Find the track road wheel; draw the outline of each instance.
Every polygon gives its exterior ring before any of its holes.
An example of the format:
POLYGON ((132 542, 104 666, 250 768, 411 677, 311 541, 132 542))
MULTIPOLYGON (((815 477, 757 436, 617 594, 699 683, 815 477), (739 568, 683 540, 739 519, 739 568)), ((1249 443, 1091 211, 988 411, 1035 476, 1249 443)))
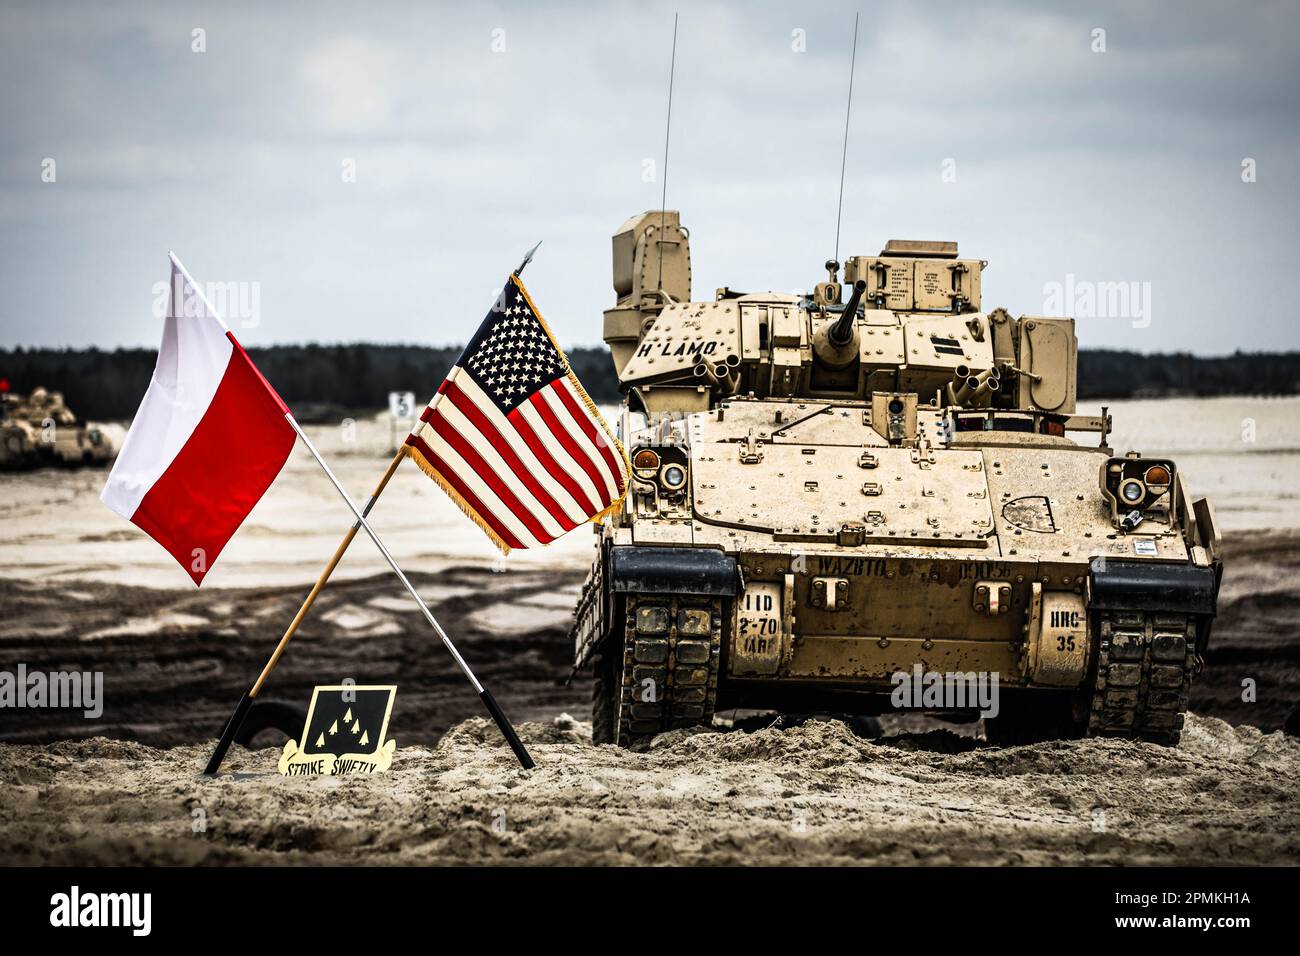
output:
MULTIPOLYGON (((722 628, 722 600, 711 597, 631 594, 627 596, 622 639, 622 662, 618 709, 617 744, 629 748, 667 730, 698 725, 711 726, 715 706, 720 660, 722 628)), ((611 650, 617 646, 617 638, 611 636, 611 650)))
POLYGON ((1089 735, 1135 739, 1175 747, 1181 736, 1192 681, 1202 666, 1195 649, 1195 622, 1189 615, 1130 611, 1107 611, 1099 613, 1099 655, 1089 721, 1089 735))

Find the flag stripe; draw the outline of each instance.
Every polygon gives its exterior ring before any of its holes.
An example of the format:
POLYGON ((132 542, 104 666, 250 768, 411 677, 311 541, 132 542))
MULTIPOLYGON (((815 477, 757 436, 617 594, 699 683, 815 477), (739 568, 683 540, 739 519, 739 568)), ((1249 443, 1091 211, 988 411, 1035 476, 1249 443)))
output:
POLYGON ((410 434, 407 439, 407 444, 414 448, 427 464, 437 472, 475 512, 511 548, 521 548, 522 544, 495 516, 474 493, 418 434, 410 434))
POLYGON ((423 437, 429 446, 453 472, 460 484, 470 489, 478 499, 483 502, 496 518, 524 548, 534 547, 539 544, 527 528, 502 501, 493 489, 460 455, 457 451, 431 427, 427 427, 423 437))
POLYGON ((152 486, 162 477, 201 423, 231 367, 235 347, 216 321, 204 314, 183 317, 167 316, 155 370, 101 495, 104 504, 129 521, 152 486))
POLYGON ((514 480, 500 455, 477 429, 467 425, 466 420, 449 400, 439 406, 430 420, 429 426, 440 441, 446 441, 466 461, 471 473, 489 484, 507 509, 501 514, 513 514, 542 541, 555 538, 569 529, 561 527, 542 505, 514 480), (513 504, 505 495, 514 496, 513 504), (505 488, 505 494, 501 493, 499 488, 505 488), (448 441, 449 436, 455 436, 454 440, 448 441))
POLYGON ((531 469, 527 468, 511 444, 502 435, 496 426, 455 381, 450 381, 450 386, 446 393, 455 407, 485 439, 532 495, 546 510, 558 524, 562 533, 575 527, 578 522, 571 519, 542 485, 531 469))
POLYGON ((558 435, 554 433, 536 407, 527 401, 510 415, 512 419, 518 418, 526 420, 557 464, 577 483, 593 506, 587 514, 594 514, 602 510, 600 491, 596 484, 564 447, 558 435))
POLYGON ((443 382, 434 398, 421 414, 422 425, 414 433, 442 462, 448 473, 444 476, 459 492, 461 488, 469 489, 476 501, 482 502, 493 517, 490 527, 507 529, 512 540, 524 543, 507 547, 533 547, 539 543, 526 526, 488 483, 479 476, 481 469, 469 464, 433 425, 441 419, 444 407, 457 414, 447 395, 453 378, 460 369, 455 367, 450 377, 443 382))
POLYGON ((611 452, 609 446, 609 440, 605 434, 597 431, 585 406, 580 407, 572 388, 572 383, 566 378, 554 382, 554 390, 591 443, 597 448, 615 481, 618 496, 622 495, 624 488, 622 471, 611 452))
POLYGON ((593 480, 600 482, 600 494, 607 504, 617 497, 614 483, 607 473, 602 459, 590 449, 590 444, 557 395, 554 388, 549 387, 541 390, 540 395, 554 414, 557 421, 572 441, 573 446, 582 454, 585 461, 590 464, 589 475, 594 471, 593 480))
POLYGON ((473 473, 487 485, 501 501, 528 530, 539 543, 547 543, 555 537, 543 528, 537 518, 506 485, 502 479, 466 438, 450 425, 444 417, 435 410, 430 425, 437 433, 464 461, 473 473))
POLYGON ((594 512, 586 503, 586 496, 575 498, 568 488, 553 477, 553 472, 557 467, 555 463, 544 464, 514 426, 514 422, 519 416, 519 409, 512 410, 512 414, 505 414, 480 389, 472 376, 465 374, 458 375, 454 372, 449 378, 469 401, 473 403, 498 430, 501 440, 505 442, 576 526, 586 521, 594 512))
POLYGON ((530 397, 528 401, 538 413, 569 455, 586 473, 594 485, 600 497, 603 507, 607 507, 611 502, 607 487, 595 465, 579 446, 570 432, 557 418, 554 411, 543 397, 548 390, 543 389, 530 397))
POLYGON ((540 534, 549 538, 557 537, 572 527, 563 525, 514 477, 499 451, 482 432, 469 423, 453 401, 445 401, 435 410, 431 425, 441 435, 446 435, 447 429, 456 436, 458 441, 464 441, 480 457, 484 471, 471 461, 471 466, 484 480, 488 478, 487 472, 514 496, 530 518, 538 522, 540 534))
POLYGON ((591 515, 600 510, 594 506, 575 479, 550 452, 534 430, 524 413, 524 409, 519 409, 506 418, 551 477, 564 488, 586 515, 591 515))
POLYGON ((596 485, 565 448, 558 437, 531 402, 525 401, 520 407, 511 413, 510 418, 527 422, 558 466, 574 480, 592 505, 589 515, 602 510, 600 493, 596 485))
POLYGON ((247 363, 256 379, 267 392, 280 416, 286 416, 290 414, 290 410, 269 382, 252 361, 231 331, 227 330, 225 334, 233 349, 239 353, 247 363))

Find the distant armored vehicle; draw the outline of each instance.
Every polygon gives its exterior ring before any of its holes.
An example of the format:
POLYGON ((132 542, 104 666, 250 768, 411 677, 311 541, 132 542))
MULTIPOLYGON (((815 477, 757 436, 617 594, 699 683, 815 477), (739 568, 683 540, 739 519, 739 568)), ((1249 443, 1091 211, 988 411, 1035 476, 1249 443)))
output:
POLYGON ((114 442, 97 424, 79 422, 63 401, 62 394, 37 387, 27 398, 8 392, 0 394, 0 468, 13 469, 38 467, 46 465, 102 464, 112 461, 117 451, 114 442))
MULTIPOLYGON (((594 739, 627 746, 669 728, 710 723, 716 710, 735 708, 870 715, 890 711, 890 693, 910 675, 998 677, 999 712, 985 721, 988 740, 1001 743, 1098 734, 1176 744, 1215 613, 1223 563, 1213 511, 1206 499, 1192 500, 1175 461, 1107 448, 1111 417, 1075 414, 1077 343, 1072 319, 1015 315, 981 308, 981 260, 960 258, 955 242, 890 241, 879 254, 827 265, 828 277, 809 295, 718 291, 713 301, 691 302, 689 236, 676 211, 632 217, 613 237, 615 306, 605 313, 604 331, 625 397, 619 428, 633 468, 624 509, 599 526, 599 550, 575 611, 576 664, 594 668, 594 739), (1082 446, 1067 436, 1079 432, 1099 434, 1099 446, 1082 446)), ((969 720, 972 710, 940 697, 936 710, 969 720)))

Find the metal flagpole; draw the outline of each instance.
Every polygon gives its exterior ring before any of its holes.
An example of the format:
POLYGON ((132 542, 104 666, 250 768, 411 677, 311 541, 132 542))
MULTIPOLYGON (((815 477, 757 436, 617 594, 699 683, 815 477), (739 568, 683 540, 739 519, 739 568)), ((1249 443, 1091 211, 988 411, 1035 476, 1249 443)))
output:
MULTIPOLYGON (((459 668, 474 688, 524 769, 532 769, 535 764, 510 722, 489 690, 482 686, 428 607, 368 522, 366 516, 403 456, 401 452, 396 456, 362 512, 358 508, 291 413, 286 410, 285 419, 310 452, 354 514, 356 522, 339 546, 253 687, 243 697, 226 725, 205 771, 207 775, 215 774, 240 727, 254 698, 319 592, 351 542, 358 528, 364 528, 446 647, 459 668)), ((172 252, 169 256, 214 318, 229 332, 229 327, 198 284, 172 252)), ((519 269, 528 264, 535 246, 519 269)))
POLYGON ((524 769, 532 769, 534 763, 516 732, 490 692, 477 679, 429 608, 346 491, 291 413, 287 413, 286 418, 356 517, 357 521, 369 536, 420 609, 426 619, 436 632, 462 672, 479 694, 482 701, 511 747, 524 769))
MULTIPOLYGON (((301 624, 361 527, 360 521, 356 521, 345 535, 321 573, 250 690, 244 695, 226 724, 205 770, 205 774, 214 775, 218 770, 227 752, 244 721, 248 710, 301 624)), ((368 515, 404 457, 404 452, 399 451, 393 459, 362 510, 363 515, 368 515)))
MULTIPOLYGON (((489 690, 482 686, 447 634, 367 520, 291 413, 286 413, 285 418, 327 476, 356 518, 355 527, 335 554, 337 559, 350 541, 356 525, 364 529, 438 635, 459 668, 474 688, 524 769, 532 769, 535 764, 510 722, 489 690)), ((250 691, 241 702, 225 729, 205 773, 214 774, 253 701, 254 691, 250 691)), ((286 635, 255 686, 257 690, 291 634, 286 635)), ((325 582, 320 580, 314 592, 325 582)), ((305 606, 300 612, 299 617, 305 613, 305 606)))

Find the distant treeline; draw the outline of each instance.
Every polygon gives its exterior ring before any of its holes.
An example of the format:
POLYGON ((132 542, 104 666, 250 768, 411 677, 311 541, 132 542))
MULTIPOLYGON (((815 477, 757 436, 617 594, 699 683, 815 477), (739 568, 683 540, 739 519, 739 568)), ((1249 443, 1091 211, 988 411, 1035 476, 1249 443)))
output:
POLYGON ((1184 353, 1144 354, 1115 350, 1082 350, 1079 355, 1078 376, 1078 396, 1085 399, 1174 396, 1269 395, 1300 393, 1300 352, 1249 353, 1237 352, 1227 356, 1199 357, 1184 353))
MULTIPOLYGON (((290 345, 248 349, 251 358, 301 420, 329 417, 340 411, 376 410, 386 406, 389 391, 414 391, 420 404, 426 403, 460 354, 460 347, 433 347, 360 343, 349 345, 290 345)), ((66 404, 80 417, 107 420, 132 418, 149 383, 157 355, 152 349, 69 350, 0 348, 0 376, 14 392, 26 394, 38 386, 63 393, 66 404)), ((604 348, 576 348, 567 353, 573 369, 596 402, 618 402, 619 395, 610 357, 604 348)))
MULTIPOLYGON (((249 350, 256 364, 303 420, 344 410, 357 411, 385 407, 389 391, 414 391, 420 403, 427 400, 459 354, 460 349, 402 345, 353 344, 347 345, 274 346, 249 350)), ((1208 358, 1179 353, 1150 355, 1121 351, 1093 350, 1081 352, 1079 362, 1079 397, 1085 399, 1176 395, 1293 394, 1300 391, 1300 353, 1244 353, 1208 358)), ((0 349, 0 376, 15 392, 26 393, 39 386, 62 392, 69 407, 81 417, 109 420, 131 418, 149 382, 156 356, 150 349, 96 350, 16 349, 0 349)), ((606 349, 598 347, 572 349, 567 354, 577 376, 595 401, 611 403, 619 399, 615 374, 606 349)))

